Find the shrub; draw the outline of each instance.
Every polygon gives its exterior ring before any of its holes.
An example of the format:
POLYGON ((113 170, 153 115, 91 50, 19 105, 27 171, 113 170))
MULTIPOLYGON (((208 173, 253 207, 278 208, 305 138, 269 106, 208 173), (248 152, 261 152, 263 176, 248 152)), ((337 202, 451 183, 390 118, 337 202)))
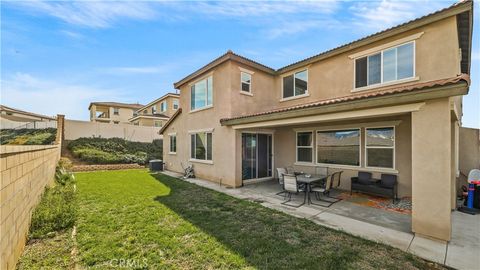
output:
POLYGON ((29 235, 30 238, 44 238, 53 235, 54 233, 73 226, 75 222, 76 218, 75 193, 75 179, 73 174, 69 171, 68 167, 71 167, 71 163, 68 159, 62 158, 57 165, 55 176, 56 184, 52 187, 46 187, 40 202, 33 212, 29 235))
POLYGON ((0 144, 29 145, 46 145, 51 144, 55 141, 56 137, 56 128, 48 128, 44 129, 4 129, 0 130, 0 144))
POLYGON ((72 152, 74 156, 85 162, 96 164, 129 163, 146 164, 149 160, 161 158, 163 150, 162 140, 155 140, 151 143, 133 142, 118 138, 80 138, 70 142, 67 147, 72 152))
POLYGON ((30 238, 43 238, 51 236, 53 233, 73 226, 76 220, 75 195, 74 187, 71 183, 66 185, 57 185, 53 187, 47 187, 42 197, 40 202, 33 212, 30 230, 30 238))

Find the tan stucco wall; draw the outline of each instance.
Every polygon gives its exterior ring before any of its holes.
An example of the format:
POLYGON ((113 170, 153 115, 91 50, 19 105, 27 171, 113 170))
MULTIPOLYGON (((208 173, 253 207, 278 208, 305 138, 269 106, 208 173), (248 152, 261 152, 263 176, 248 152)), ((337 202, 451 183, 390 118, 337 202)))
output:
POLYGON ((452 201, 450 200, 452 192, 451 165, 452 152, 451 145, 451 120, 450 101, 447 97, 443 99, 428 101, 420 111, 412 113, 412 176, 413 180, 412 189, 412 202, 413 206, 412 221, 412 230, 416 233, 429 236, 448 241, 451 236, 451 217, 452 201))
POLYGON ((480 130, 478 129, 469 128, 461 127, 459 130, 459 167, 460 171, 463 175, 460 185, 465 184, 466 177, 472 169, 480 169, 480 130))
POLYGON ((155 139, 162 139, 163 137, 158 134, 159 128, 148 126, 136 126, 132 124, 110 124, 106 123, 72 120, 65 120, 65 140, 74 140, 83 137, 96 137, 111 138, 115 137, 122 138, 132 141, 147 142, 151 142, 155 139))
POLYGON ((38 202, 45 186, 53 181, 56 165, 60 157, 60 145, 38 146, 0 146, 0 165, 1 169, 0 188, 0 211, 1 215, 0 220, 0 248, 1 260, 0 269, 15 269, 15 265, 23 250, 28 232, 32 211, 38 202))

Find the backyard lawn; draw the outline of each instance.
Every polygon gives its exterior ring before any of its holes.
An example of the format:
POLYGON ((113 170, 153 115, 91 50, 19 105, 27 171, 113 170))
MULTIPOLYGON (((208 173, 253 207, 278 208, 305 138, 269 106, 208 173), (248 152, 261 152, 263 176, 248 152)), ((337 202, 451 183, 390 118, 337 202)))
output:
POLYGON ((78 213, 76 243, 78 250, 76 260, 81 267, 115 268, 122 265, 131 268, 160 269, 324 269, 434 269, 442 267, 396 249, 326 228, 304 219, 296 218, 262 206, 257 203, 238 199, 163 175, 152 175, 144 170, 127 170, 121 171, 77 173, 78 213))

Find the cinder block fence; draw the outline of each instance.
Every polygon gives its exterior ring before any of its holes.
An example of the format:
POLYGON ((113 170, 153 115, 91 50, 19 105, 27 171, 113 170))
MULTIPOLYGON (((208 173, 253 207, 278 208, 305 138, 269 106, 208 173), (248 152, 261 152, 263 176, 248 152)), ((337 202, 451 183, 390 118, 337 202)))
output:
POLYGON ((57 139, 55 145, 32 145, 34 146, 20 145, 17 146, 9 145, 0 146, 0 252, 1 254, 0 269, 15 269, 15 265, 23 250, 28 232, 32 211, 39 201, 46 185, 52 183, 54 179, 55 168, 60 157, 62 135, 63 131, 63 116, 58 116, 57 135, 57 139))

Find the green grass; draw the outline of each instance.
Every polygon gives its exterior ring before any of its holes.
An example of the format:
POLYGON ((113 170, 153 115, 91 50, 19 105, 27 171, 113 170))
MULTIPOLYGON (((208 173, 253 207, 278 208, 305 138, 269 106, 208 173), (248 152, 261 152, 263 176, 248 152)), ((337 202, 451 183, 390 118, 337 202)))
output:
POLYGON ((119 265, 129 264, 130 268, 169 269, 377 269, 413 269, 440 268, 440 266, 426 262, 414 256, 394 248, 362 239, 337 231, 326 228, 304 219, 296 218, 274 210, 266 208, 256 203, 241 200, 163 175, 152 176, 145 170, 118 171, 83 173, 76 174, 77 179, 79 204, 77 226, 78 258, 80 264, 84 267, 114 268, 119 265))

